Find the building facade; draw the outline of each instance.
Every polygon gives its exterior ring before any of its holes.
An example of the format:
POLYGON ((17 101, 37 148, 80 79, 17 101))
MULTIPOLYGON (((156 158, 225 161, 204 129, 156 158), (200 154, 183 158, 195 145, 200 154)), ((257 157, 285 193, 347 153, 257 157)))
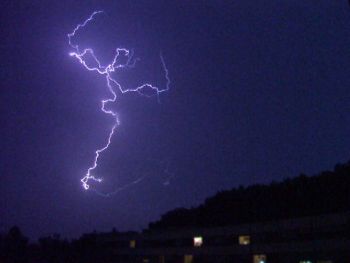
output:
POLYGON ((102 234, 98 236, 98 242, 104 246, 109 247, 112 254, 112 261, 118 263, 132 262, 137 263, 217 263, 226 262, 273 263, 277 262, 292 263, 350 263, 350 213, 336 214, 275 221, 271 222, 249 224, 226 227, 175 229, 147 231, 140 233, 112 234, 102 234))

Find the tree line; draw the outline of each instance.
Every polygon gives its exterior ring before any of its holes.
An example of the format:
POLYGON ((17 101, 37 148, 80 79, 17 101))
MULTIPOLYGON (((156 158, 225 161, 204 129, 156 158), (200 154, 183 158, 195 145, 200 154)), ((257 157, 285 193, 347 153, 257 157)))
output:
POLYGON ((350 161, 344 164, 337 164, 333 171, 324 171, 317 175, 309 177, 303 174, 293 178, 288 178, 281 182, 273 182, 268 185, 258 184, 245 187, 241 186, 231 190, 218 192, 215 196, 209 198, 200 206, 188 209, 184 208, 178 208, 164 214, 159 221, 150 223, 149 229, 160 229, 176 227, 207 227, 232 225, 246 223, 261 222, 279 219, 300 217, 350 211, 350 161))
MULTIPOLYGON (((317 175, 309 177, 303 174, 291 179, 289 178, 281 182, 273 182, 268 185, 257 184, 246 187, 241 186, 227 191, 222 191, 209 198, 200 206, 188 209, 184 208, 177 208, 162 215, 160 220, 149 224, 149 230, 160 230, 168 228, 225 226, 253 222, 260 222, 286 218, 290 218, 335 213, 350 211, 350 162, 336 165, 333 171, 325 171, 317 175)), ((113 230, 109 233, 100 234, 95 232, 83 235, 78 239, 69 240, 63 239, 57 234, 41 238, 35 243, 29 243, 28 239, 22 234, 20 229, 15 226, 6 233, 0 234, 0 262, 9 263, 29 263, 33 262, 40 263, 92 263, 112 261, 112 250, 116 249, 114 245, 98 242, 102 234, 111 237, 126 234, 113 230)))

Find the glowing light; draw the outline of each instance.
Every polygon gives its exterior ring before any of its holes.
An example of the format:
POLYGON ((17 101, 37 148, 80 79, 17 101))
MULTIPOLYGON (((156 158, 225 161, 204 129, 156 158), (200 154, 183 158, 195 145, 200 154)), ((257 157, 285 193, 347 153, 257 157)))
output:
POLYGON ((135 248, 136 246, 136 240, 130 240, 129 245, 130 248, 135 248))
POLYGON ((193 239, 193 243, 194 247, 201 247, 203 244, 203 238, 200 236, 195 237, 193 239))
MULTIPOLYGON (((135 92, 140 95, 147 97, 157 96, 159 102, 159 95, 164 92, 168 91, 170 87, 170 80, 168 74, 168 72, 162 53, 160 53, 160 60, 165 74, 166 84, 164 88, 159 88, 149 83, 145 83, 132 89, 123 89, 121 85, 111 75, 111 73, 123 68, 133 68, 139 59, 133 57, 133 52, 125 48, 116 48, 116 53, 110 64, 103 66, 95 55, 94 50, 90 48, 80 49, 78 44, 74 44, 72 40, 75 37, 79 30, 83 29, 87 24, 93 20, 95 16, 102 13, 104 11, 95 11, 82 23, 77 25, 72 32, 68 34, 68 43, 73 50, 73 51, 69 53, 69 56, 76 58, 83 66, 86 70, 95 72, 106 78, 106 82, 108 89, 111 94, 111 98, 103 100, 101 100, 101 111, 106 114, 110 115, 113 119, 114 123, 107 138, 107 141, 105 145, 95 151, 95 156, 92 165, 87 170, 85 175, 81 180, 82 186, 87 191, 90 187, 89 181, 101 183, 103 178, 93 175, 93 171, 96 169, 101 153, 108 149, 111 143, 115 130, 119 124, 118 114, 112 110, 108 110, 105 108, 106 104, 116 102, 117 96, 114 87, 119 90, 121 94, 131 92, 135 92), (116 62, 121 54, 127 58, 126 62, 121 64, 116 62), (155 94, 153 95, 143 92, 146 89, 151 89, 155 94), (86 57, 89 57, 89 64, 85 61, 86 57), (96 64, 91 67, 91 59, 96 64)), ((108 196, 126 188, 127 187, 137 183, 143 179, 143 176, 127 185, 117 189, 111 193, 102 195, 108 196)))
POLYGON ((260 255, 254 255, 253 258, 253 262, 256 263, 266 263, 266 255, 262 254, 260 255))
POLYGON ((242 245, 249 245, 250 243, 250 236, 248 235, 241 235, 243 236, 239 236, 239 244, 242 245))
POLYGON ((184 263, 192 263, 193 261, 193 255, 184 255, 184 263))

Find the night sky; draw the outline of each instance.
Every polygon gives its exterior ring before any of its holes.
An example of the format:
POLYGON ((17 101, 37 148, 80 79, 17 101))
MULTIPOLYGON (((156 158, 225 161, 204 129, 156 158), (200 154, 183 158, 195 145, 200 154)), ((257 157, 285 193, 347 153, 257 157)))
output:
POLYGON ((120 230, 139 230, 168 210, 182 206, 189 207, 197 205, 218 191, 242 185, 277 181, 304 173, 311 175, 350 159, 350 9, 348 1, 318 0, 161 1, 5 1, 0 2, 0 194, 0 232, 5 232, 13 225, 17 225, 32 239, 57 232, 66 237, 76 237, 85 232, 110 230, 114 227, 120 230), (81 45, 93 47, 103 62, 109 63, 117 46, 134 49, 135 55, 141 59, 135 70, 122 72, 117 78, 125 87, 132 87, 145 80, 160 86, 166 85, 159 58, 161 50, 171 77, 171 90, 160 97, 160 103, 154 98, 147 99, 131 93, 120 98, 110 107, 119 112, 121 123, 108 151, 102 155, 96 173, 104 178, 104 183, 95 186, 102 192, 113 191, 141 177, 146 179, 106 199, 81 187, 80 180, 92 162, 94 151, 104 143, 114 120, 100 112, 100 100, 109 96, 104 78, 86 70, 74 59, 68 55, 71 50, 67 42, 67 34, 95 10, 104 10, 103 14, 87 27, 77 39, 81 45))

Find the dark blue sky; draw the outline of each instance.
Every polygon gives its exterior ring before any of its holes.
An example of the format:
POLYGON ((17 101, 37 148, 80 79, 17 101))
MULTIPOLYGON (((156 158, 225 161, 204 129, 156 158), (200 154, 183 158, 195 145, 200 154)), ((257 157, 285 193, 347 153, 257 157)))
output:
POLYGON ((277 0, 254 1, 2 1, 0 5, 0 122, 0 233, 17 223, 28 236, 35 238, 55 232, 70 237, 94 230, 105 231, 115 227, 120 230, 141 229, 166 211, 181 206, 189 207, 198 204, 217 191, 237 186, 279 180, 302 173, 313 174, 350 159, 350 8, 347 1, 316 0, 308 1, 277 0), (66 34, 95 10, 104 10, 105 14, 95 21, 79 39, 85 45, 91 45, 105 62, 109 62, 115 47, 133 48, 141 60, 138 70, 119 77, 122 84, 132 86, 142 79, 164 85, 158 54, 162 50, 172 82, 171 91, 160 98, 161 102, 132 95, 123 96, 112 107, 120 113, 121 124, 108 152, 102 156, 98 173, 106 179, 101 190, 111 191, 141 176, 147 176, 142 182, 109 198, 104 198, 82 189, 79 181, 92 161, 94 150, 103 144, 113 121, 99 111, 99 101, 108 95, 104 78, 87 71, 67 54, 71 51, 66 34), (168 186, 163 185, 170 174, 174 174, 168 186))

